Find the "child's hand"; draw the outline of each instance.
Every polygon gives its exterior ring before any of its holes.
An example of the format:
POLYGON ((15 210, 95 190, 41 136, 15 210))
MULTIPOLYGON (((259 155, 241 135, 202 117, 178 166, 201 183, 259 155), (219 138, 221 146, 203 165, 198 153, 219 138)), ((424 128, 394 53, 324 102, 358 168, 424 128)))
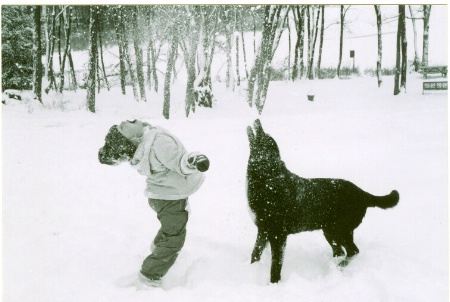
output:
POLYGON ((199 155, 194 155, 188 158, 188 163, 193 166, 195 166, 198 171, 203 172, 207 171, 209 168, 209 164, 210 164, 209 160, 206 156, 202 154, 197 154, 199 155))

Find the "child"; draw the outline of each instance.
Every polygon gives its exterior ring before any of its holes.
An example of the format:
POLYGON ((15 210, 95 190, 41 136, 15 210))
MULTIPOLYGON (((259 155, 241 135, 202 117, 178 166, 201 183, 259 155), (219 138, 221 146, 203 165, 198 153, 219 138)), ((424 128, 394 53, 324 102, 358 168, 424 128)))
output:
POLYGON ((141 174, 147 177, 147 185, 145 193, 151 207, 157 214, 161 227, 152 244, 152 252, 144 261, 139 276, 139 281, 146 285, 153 286, 160 286, 162 278, 174 263, 184 243, 186 235, 186 224, 188 220, 188 213, 186 209, 188 202, 188 197, 198 190, 204 180, 204 173, 209 167, 209 161, 206 156, 198 153, 188 153, 180 141, 166 130, 138 120, 123 122, 110 128, 105 140, 105 144, 99 151, 99 161, 103 164, 114 165, 124 162, 128 162, 141 174))

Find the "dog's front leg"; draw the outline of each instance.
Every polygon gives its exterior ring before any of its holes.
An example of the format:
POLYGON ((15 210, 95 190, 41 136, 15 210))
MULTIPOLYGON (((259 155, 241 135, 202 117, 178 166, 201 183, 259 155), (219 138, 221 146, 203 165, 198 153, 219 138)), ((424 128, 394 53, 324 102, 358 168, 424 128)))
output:
POLYGON ((286 244, 287 239, 287 235, 281 234, 271 234, 269 238, 272 254, 272 258, 270 278, 270 283, 278 283, 281 278, 281 271, 283 263, 284 257, 284 252, 286 244))
POLYGON ((268 238, 268 233, 258 228, 258 232, 257 237, 253 251, 251 257, 251 263, 257 262, 260 261, 261 256, 267 244, 268 238))

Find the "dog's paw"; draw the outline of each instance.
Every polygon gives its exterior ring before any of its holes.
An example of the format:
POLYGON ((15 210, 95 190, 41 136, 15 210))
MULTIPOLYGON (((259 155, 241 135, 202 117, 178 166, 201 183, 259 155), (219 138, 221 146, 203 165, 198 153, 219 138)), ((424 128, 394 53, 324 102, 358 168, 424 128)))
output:
POLYGON ((337 264, 338 269, 341 271, 345 269, 350 263, 354 257, 354 256, 352 257, 339 257, 341 258, 339 262, 337 264))

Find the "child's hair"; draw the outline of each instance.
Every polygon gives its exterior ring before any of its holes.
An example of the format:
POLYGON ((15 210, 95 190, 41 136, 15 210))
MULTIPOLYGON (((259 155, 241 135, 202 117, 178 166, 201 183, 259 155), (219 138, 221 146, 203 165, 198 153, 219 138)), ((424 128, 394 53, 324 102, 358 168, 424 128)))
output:
POLYGON ((105 138, 105 144, 99 151, 98 156, 100 163, 110 165, 115 165, 121 162, 128 161, 133 157, 136 151, 137 147, 134 145, 117 130, 117 125, 113 125, 109 130, 105 138))

